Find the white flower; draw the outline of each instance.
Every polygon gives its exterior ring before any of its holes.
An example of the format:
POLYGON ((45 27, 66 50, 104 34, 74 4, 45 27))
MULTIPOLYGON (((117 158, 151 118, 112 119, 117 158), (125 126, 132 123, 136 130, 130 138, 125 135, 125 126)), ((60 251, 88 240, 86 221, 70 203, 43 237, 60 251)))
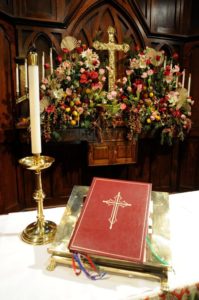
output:
POLYGON ((40 104, 40 113, 42 113, 45 109, 46 108, 47 108, 50 103, 50 101, 49 97, 45 96, 41 99, 40 104))
POLYGON ((92 70, 93 70, 98 67, 99 67, 100 64, 99 59, 99 55, 98 57, 97 53, 93 52, 93 50, 88 48, 88 49, 82 52, 81 55, 84 60, 84 62, 87 68, 91 69, 92 70))
POLYGON ((53 90, 52 93, 54 98, 58 99, 62 99, 65 95, 65 93, 62 88, 58 90, 53 90))

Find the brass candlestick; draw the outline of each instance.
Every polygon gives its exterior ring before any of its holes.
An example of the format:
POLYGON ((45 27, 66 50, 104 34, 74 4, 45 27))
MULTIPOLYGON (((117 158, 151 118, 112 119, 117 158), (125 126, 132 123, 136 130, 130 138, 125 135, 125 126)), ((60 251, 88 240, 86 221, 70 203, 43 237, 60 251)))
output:
POLYGON ((47 221, 44 219, 43 208, 43 202, 45 195, 42 188, 41 171, 51 166, 54 161, 54 158, 47 156, 34 155, 32 156, 23 158, 19 160, 20 164, 27 169, 34 171, 36 182, 36 188, 33 194, 34 199, 37 203, 37 221, 28 225, 24 230, 21 235, 22 240, 27 243, 34 245, 41 245, 49 243, 53 241, 54 236, 56 232, 56 227, 57 227, 55 223, 51 221, 47 221))

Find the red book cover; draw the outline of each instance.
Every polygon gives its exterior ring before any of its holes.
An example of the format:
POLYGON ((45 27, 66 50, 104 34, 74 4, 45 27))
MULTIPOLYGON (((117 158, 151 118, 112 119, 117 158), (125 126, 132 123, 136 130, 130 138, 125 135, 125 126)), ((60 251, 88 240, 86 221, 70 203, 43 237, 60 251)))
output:
POLYGON ((92 182, 81 213, 69 243, 69 251, 84 253, 116 259, 137 262, 143 262, 145 251, 145 241, 147 232, 148 224, 149 207, 151 190, 151 183, 146 183, 120 180, 101 178, 95 177, 92 182))

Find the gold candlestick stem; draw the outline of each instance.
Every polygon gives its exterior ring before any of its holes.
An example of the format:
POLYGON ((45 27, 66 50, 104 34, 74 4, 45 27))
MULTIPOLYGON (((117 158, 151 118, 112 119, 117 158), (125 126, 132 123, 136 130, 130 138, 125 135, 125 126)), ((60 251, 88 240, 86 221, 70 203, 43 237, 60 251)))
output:
POLYGON ((54 159, 50 157, 46 156, 35 155, 33 156, 24 158, 19 160, 19 163, 23 165, 27 169, 34 171, 35 177, 35 185, 36 187, 33 196, 34 199, 37 203, 37 221, 28 225, 24 230, 21 235, 22 240, 27 243, 34 245, 40 245, 49 243, 53 241, 54 236, 56 232, 56 225, 54 222, 45 220, 43 212, 43 202, 45 195, 43 191, 42 186, 41 170, 45 169, 51 166, 54 161, 54 159))

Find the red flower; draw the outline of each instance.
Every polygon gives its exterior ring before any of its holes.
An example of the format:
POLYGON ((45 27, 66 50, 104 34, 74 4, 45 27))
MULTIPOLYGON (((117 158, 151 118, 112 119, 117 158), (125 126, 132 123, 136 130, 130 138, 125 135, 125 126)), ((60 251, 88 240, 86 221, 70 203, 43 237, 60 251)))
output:
POLYGON ((55 111, 55 106, 54 105, 50 105, 44 110, 48 113, 51 113, 55 111))
POLYGON ((62 62, 62 58, 59 54, 56 59, 60 64, 62 62))
POLYGON ((156 61, 160 61, 160 57, 161 58, 158 54, 156 57, 156 61))
POLYGON ((98 62, 99 61, 95 60, 92 62, 95 67, 98 63, 98 62))
POLYGON ((84 50, 83 47, 77 47, 76 50, 78 53, 79 54, 81 54, 83 51, 84 50))
POLYGON ((173 53, 172 57, 174 60, 178 60, 179 58, 179 54, 175 52, 176 53, 173 53))
POLYGON ((92 71, 89 73, 89 77, 93 80, 99 79, 98 78, 98 73, 96 71, 92 71))
POLYGON ((164 70, 164 75, 167 76, 171 75, 170 74, 170 70, 166 70, 165 72, 164 70))
POLYGON ((61 50, 65 53, 69 53, 71 51, 69 50, 70 49, 64 48, 61 50))
POLYGON ((137 53, 140 49, 139 45, 135 45, 135 51, 137 51, 137 53))
POLYGON ((50 69, 50 64, 49 63, 45 63, 44 66, 45 69, 50 69))
POLYGON ((180 117, 181 116, 181 112, 178 110, 174 110, 176 111, 172 111, 174 112, 172 113, 174 117, 180 117))
POLYGON ((88 79, 86 74, 84 72, 82 75, 81 73, 80 79, 80 83, 88 83, 88 79))

